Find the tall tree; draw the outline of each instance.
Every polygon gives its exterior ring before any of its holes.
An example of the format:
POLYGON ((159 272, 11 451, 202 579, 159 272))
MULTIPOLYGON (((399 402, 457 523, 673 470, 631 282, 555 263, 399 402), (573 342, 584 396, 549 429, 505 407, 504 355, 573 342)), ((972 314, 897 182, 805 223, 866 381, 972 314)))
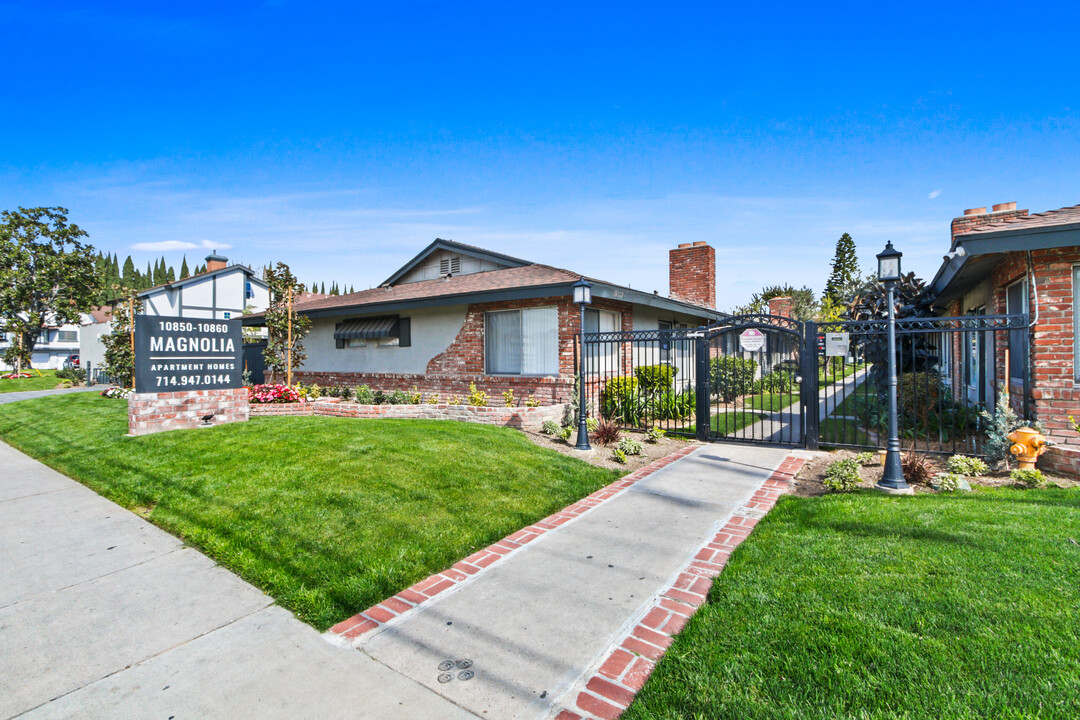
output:
POLYGON ((797 320, 804 321, 815 319, 818 307, 814 291, 807 286, 797 289, 789 284, 779 285, 766 286, 759 293, 754 293, 749 302, 745 305, 737 307, 733 310, 733 314, 757 314, 768 313, 769 307, 769 300, 779 297, 792 297, 792 317, 797 320))
POLYGON ((831 272, 825 288, 824 294, 832 299, 835 304, 846 304, 861 285, 863 280, 860 269, 854 241, 848 233, 844 233, 837 242, 831 266, 831 272))
POLYGON ((129 255, 126 259, 123 268, 122 280, 124 284, 135 288, 137 284, 137 273, 131 256, 129 255))
POLYGON ((165 282, 171 283, 175 281, 176 277, 174 268, 170 265, 167 270, 165 282))
POLYGON ((77 324, 94 305, 100 293, 102 281, 96 270, 93 247, 81 241, 88 234, 76 225, 67 223, 67 209, 60 207, 20 208, 16 211, 3 211, 0 226, 0 317, 5 331, 13 333, 19 341, 11 343, 8 352, 17 365, 31 353, 46 325, 77 324))
POLYGON ((134 387, 134 352, 132 346, 133 317, 141 312, 142 304, 137 295, 138 289, 118 285, 114 298, 120 298, 112 305, 110 333, 101 337, 101 341, 105 346, 104 360, 109 376, 120 385, 126 387, 134 387))
POLYGON ((190 275, 189 269, 186 260, 186 255, 184 255, 182 261, 179 279, 187 279, 190 275))
POLYGON ((148 260, 146 273, 142 277, 142 287, 139 289, 146 289, 154 285, 153 269, 152 271, 151 265, 148 260))
POLYGON ((293 301, 306 289, 298 282, 286 264, 279 262, 276 267, 267 270, 266 281, 270 290, 270 306, 265 312, 265 321, 267 329, 267 346, 263 352, 266 363, 271 372, 271 382, 280 381, 287 373, 290 367, 294 370, 302 366, 306 356, 302 340, 310 328, 311 321, 309 317, 290 312, 289 302, 290 290, 293 301))

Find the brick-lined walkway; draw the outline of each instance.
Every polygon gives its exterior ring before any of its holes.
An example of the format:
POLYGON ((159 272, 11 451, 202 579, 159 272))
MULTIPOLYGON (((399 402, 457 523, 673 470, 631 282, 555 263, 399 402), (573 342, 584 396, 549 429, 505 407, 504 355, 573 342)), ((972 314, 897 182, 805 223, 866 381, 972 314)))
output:
POLYGON ((328 631, 328 639, 357 648, 478 715, 492 717, 615 718, 629 705, 671 640, 701 603, 731 552, 776 501, 803 461, 778 448, 711 445, 685 448, 484 549, 328 631), (440 665, 468 659, 470 672, 440 672, 440 665))

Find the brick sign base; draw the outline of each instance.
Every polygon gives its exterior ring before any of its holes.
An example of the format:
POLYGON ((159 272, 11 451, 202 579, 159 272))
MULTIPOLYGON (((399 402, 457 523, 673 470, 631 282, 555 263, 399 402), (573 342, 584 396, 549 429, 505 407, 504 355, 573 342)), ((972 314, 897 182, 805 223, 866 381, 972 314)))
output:
POLYGON ((165 393, 134 393, 128 397, 129 427, 129 436, 137 436, 171 430, 213 426, 226 423, 247 421, 249 417, 248 392, 246 388, 205 390, 165 393), (210 416, 208 423, 204 418, 210 416))

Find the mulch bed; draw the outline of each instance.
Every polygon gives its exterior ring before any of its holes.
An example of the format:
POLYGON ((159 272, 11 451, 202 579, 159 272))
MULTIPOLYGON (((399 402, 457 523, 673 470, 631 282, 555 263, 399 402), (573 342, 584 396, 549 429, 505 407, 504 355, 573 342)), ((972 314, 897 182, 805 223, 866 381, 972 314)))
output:
MULTIPOLYGON (((855 457, 858 453, 848 450, 839 451, 814 453, 815 457, 807 462, 799 472, 792 488, 791 494, 806 497, 823 495, 829 492, 821 483, 827 467, 836 460, 855 457)), ((1013 481, 1008 472, 1002 467, 991 470, 985 477, 966 477, 973 489, 978 486, 989 487, 1027 487, 1013 481)), ((859 487, 872 488, 881 479, 883 469, 879 464, 860 467, 860 476, 864 479, 859 487)), ((1072 488, 1080 486, 1080 482, 1072 478, 1044 472, 1048 487, 1072 488)), ((927 455, 927 464, 931 478, 940 472, 948 472, 946 465, 947 455, 927 455)), ((926 484, 911 484, 916 494, 939 492, 926 484)), ((1009 469, 1014 469, 1018 466, 1012 461, 1009 469)))
POLYGON ((535 444, 607 469, 623 470, 628 474, 658 459, 668 455, 691 444, 701 444, 696 441, 673 437, 665 437, 654 443, 645 441, 643 433, 623 433, 623 436, 630 437, 642 444, 642 454, 634 456, 628 456, 625 464, 616 463, 612 458, 617 442, 604 447, 590 440, 593 449, 589 451, 577 451, 574 446, 577 438, 576 430, 568 441, 531 430, 524 431, 531 441, 535 444))

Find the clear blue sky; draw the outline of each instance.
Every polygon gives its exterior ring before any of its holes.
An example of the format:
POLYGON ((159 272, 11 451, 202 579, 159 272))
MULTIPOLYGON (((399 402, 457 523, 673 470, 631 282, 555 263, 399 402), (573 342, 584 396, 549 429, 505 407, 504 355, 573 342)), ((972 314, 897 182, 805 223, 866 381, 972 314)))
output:
MULTIPOLYGON (((719 305, 728 309, 768 282, 823 285, 837 237, 851 232, 867 269, 888 238, 905 253, 906 267, 931 276, 948 246, 948 222, 965 208, 1015 200, 1034 212, 1080 203, 1080 12, 1076 3, 777 3, 416 3, 49 3, 0 1, 0 24, 5 42, 0 130, 0 207, 63 205, 99 248, 144 262, 165 248, 188 244, 189 263, 212 248, 252 265, 283 259, 302 279, 373 286, 438 235, 650 290, 667 290, 667 249, 679 242, 706 240, 718 249, 719 305)), ((180 249, 165 254, 179 265, 180 249)))

